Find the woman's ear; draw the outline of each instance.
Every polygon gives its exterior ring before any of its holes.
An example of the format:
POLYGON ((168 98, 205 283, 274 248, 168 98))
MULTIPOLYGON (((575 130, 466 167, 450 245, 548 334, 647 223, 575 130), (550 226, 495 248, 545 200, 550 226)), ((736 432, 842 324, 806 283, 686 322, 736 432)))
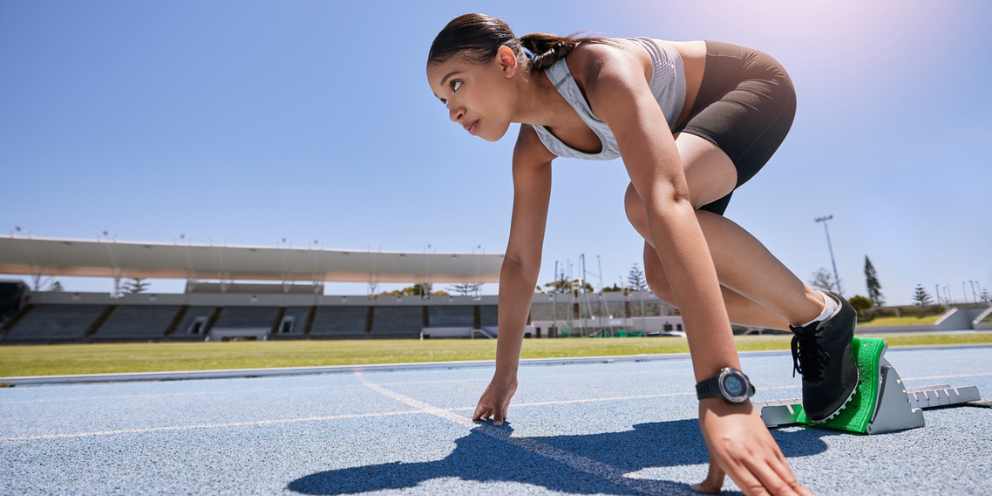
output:
POLYGON ((500 70, 508 77, 514 76, 520 67, 517 56, 509 46, 505 45, 501 45, 498 49, 496 57, 500 70))

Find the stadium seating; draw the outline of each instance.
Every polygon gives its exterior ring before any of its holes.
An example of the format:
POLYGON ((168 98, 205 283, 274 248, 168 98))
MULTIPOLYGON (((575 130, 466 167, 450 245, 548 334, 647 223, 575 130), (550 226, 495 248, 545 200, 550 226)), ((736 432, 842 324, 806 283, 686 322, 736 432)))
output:
POLYGON ((95 340, 150 340, 163 339, 167 330, 181 307, 177 305, 122 305, 117 307, 91 338, 95 340))
POLYGON ((370 337, 399 338, 419 337, 423 324, 421 306, 375 306, 373 310, 373 324, 370 337))
MULTIPOLYGON (((220 307, 221 302, 204 301, 194 305, 180 305, 178 298, 157 303, 131 302, 114 305, 114 300, 103 303, 92 300, 73 303, 53 301, 36 303, 18 314, 18 320, 10 320, 5 335, 0 334, 1 342, 69 342, 146 340, 191 341, 235 339, 277 339, 326 338, 349 339, 376 338, 463 337, 476 336, 480 333, 494 337, 498 329, 498 306, 492 303, 470 302, 451 304, 440 304, 427 300, 419 304, 321 305, 314 307, 294 302, 296 306, 280 307, 276 301, 257 305, 230 304, 220 307)), ((568 322, 587 317, 589 311, 596 318, 609 314, 623 319, 625 301, 612 301, 607 304, 597 299, 584 300, 565 297, 553 304, 546 300, 532 303, 530 321, 568 322)), ((663 301, 645 298, 643 302, 639 298, 626 301, 631 316, 669 314, 669 305, 663 301)))
POLYGON ((322 306, 317 308, 315 317, 310 334, 311 337, 339 338, 358 338, 369 337, 365 331, 368 307, 364 306, 322 306))
POLYGON ((438 305, 428 307, 428 318, 431 327, 474 327, 474 307, 470 305, 438 305))
POLYGON ((271 330, 278 311, 278 307, 226 306, 222 310, 218 319, 213 325, 213 329, 265 328, 271 330))
POLYGON ((495 305, 480 305, 480 311, 481 327, 496 327, 498 324, 498 307, 495 305))
POLYGON ((84 338, 89 328, 103 312, 107 309, 108 305, 74 304, 39 304, 32 307, 7 333, 4 339, 7 342, 44 342, 77 341, 84 338))

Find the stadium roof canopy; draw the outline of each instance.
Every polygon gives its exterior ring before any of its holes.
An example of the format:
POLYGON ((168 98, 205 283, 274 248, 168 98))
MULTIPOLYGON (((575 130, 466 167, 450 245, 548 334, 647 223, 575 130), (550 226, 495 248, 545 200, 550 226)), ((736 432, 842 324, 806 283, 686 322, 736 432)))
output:
POLYGON ((411 282, 476 283, 497 282, 504 255, 449 253, 419 253, 379 252, 251 246, 221 246, 186 244, 0 236, 0 274, 98 277, 299 281, 402 283, 411 282))

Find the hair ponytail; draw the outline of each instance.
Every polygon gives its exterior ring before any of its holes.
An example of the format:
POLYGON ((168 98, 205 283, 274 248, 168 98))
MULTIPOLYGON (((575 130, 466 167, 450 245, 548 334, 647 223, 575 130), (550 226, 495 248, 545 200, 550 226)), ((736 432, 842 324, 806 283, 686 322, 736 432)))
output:
POLYGON ((428 63, 440 63, 463 51, 465 56, 470 60, 480 63, 488 62, 495 56, 500 46, 505 45, 512 49, 521 63, 528 67, 531 72, 541 71, 568 55, 575 47, 582 43, 595 43, 610 44, 615 42, 605 37, 577 37, 573 35, 563 36, 543 32, 531 33, 517 39, 506 23, 499 18, 479 13, 471 13, 459 16, 449 22, 433 41, 428 56, 428 63))

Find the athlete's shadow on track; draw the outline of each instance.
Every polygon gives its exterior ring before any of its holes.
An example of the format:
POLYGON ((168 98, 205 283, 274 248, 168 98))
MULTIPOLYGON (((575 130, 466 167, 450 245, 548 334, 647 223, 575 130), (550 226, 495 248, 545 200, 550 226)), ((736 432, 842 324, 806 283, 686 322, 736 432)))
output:
MULTIPOLYGON (((647 468, 703 464, 709 460, 696 418, 664 422, 635 424, 633 430, 596 434, 514 438, 509 424, 499 427, 486 423, 473 428, 469 435, 456 440, 456 448, 444 459, 427 462, 396 462, 316 472, 288 483, 287 489, 304 494, 325 495, 349 494, 380 490, 413 488, 422 482, 439 478, 454 477, 470 481, 515 482, 541 486, 554 491, 579 494, 599 493, 612 494, 695 494, 688 484, 671 481, 623 477, 623 474, 647 468)), ((802 429, 793 431, 771 431, 786 457, 813 455, 827 450, 821 438, 833 434, 827 430, 802 429)), ((703 468, 698 471, 700 479, 706 474, 703 468)))

